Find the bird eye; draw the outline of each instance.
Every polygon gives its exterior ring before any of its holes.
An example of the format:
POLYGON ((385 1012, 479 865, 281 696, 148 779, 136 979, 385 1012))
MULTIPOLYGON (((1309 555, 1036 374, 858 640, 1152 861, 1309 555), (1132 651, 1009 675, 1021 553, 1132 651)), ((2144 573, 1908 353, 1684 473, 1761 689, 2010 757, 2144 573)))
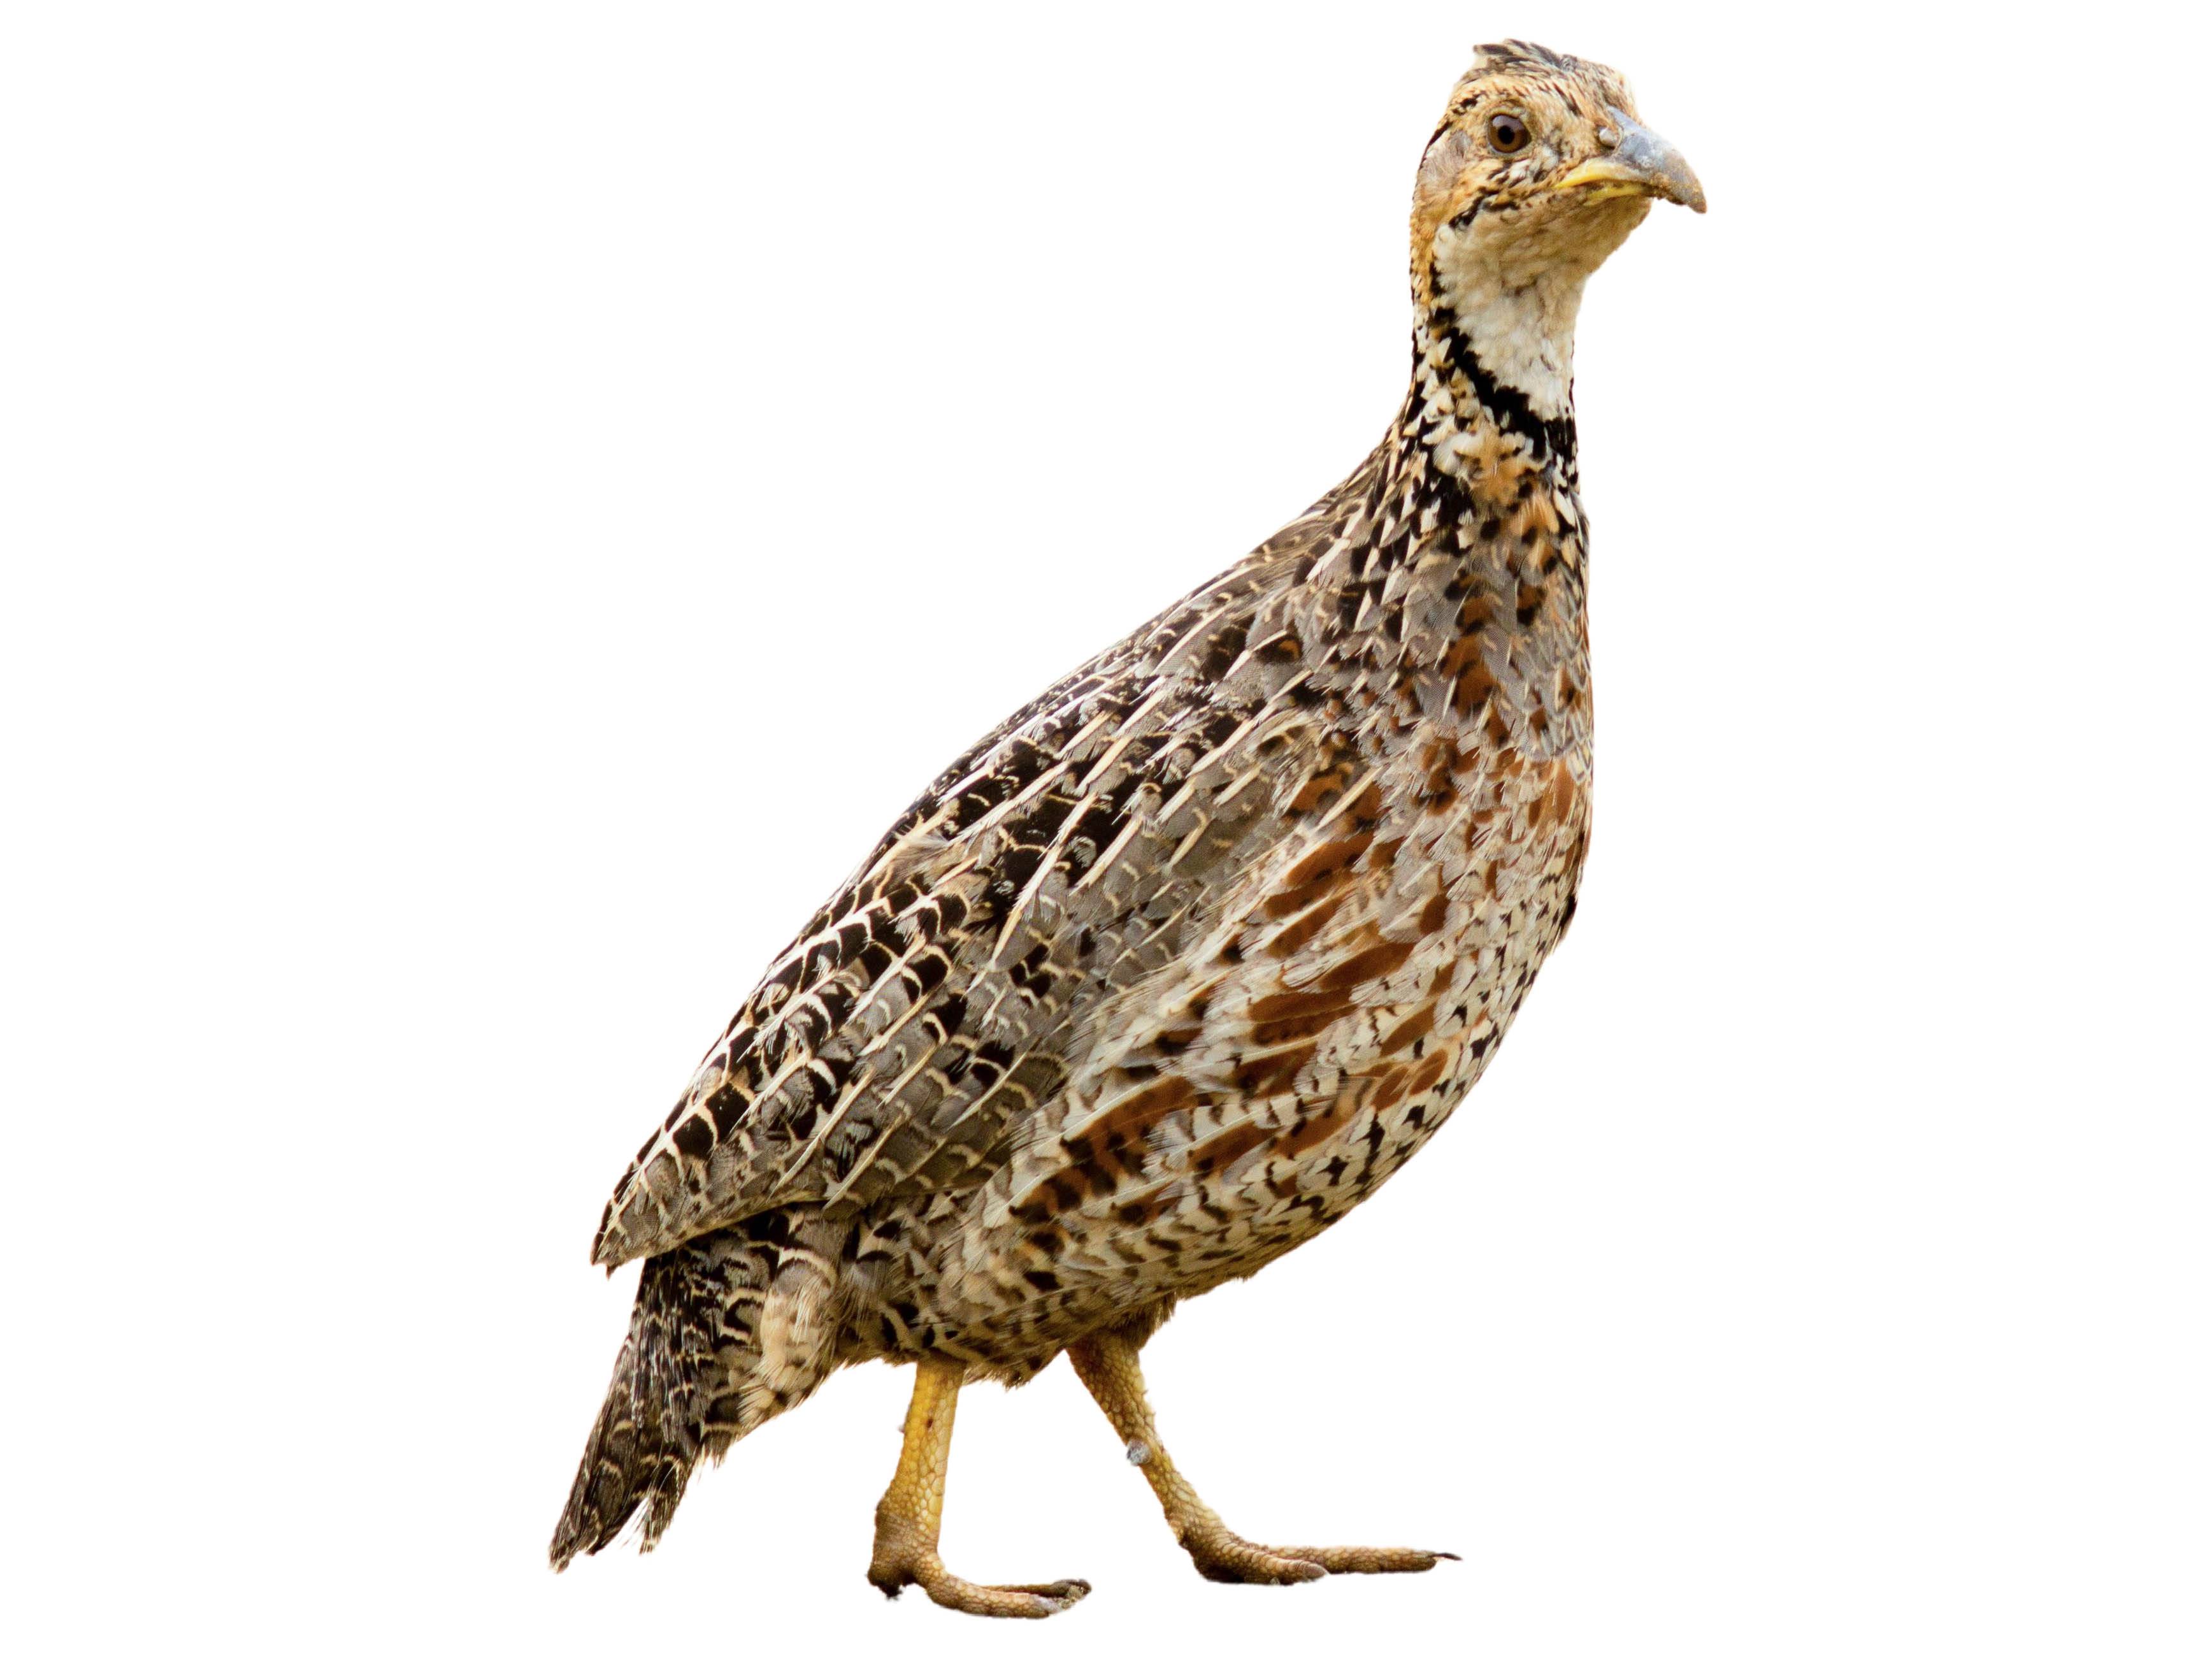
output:
POLYGON ((1488 138, 1492 149, 1499 154, 1511 155, 1524 149, 1530 141, 1530 132, 1524 121, 1516 116, 1506 113, 1497 113, 1490 117, 1487 127, 1488 138))

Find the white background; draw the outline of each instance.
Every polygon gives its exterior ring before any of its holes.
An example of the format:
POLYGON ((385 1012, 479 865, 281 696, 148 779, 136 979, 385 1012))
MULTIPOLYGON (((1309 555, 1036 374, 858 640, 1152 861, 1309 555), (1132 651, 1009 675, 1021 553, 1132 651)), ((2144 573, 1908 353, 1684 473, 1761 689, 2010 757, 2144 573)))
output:
POLYGON ((1517 4, 856 8, 23 4, 0 27, 0 720, 5 720, 5 1462, 0 1627, 15 1651, 1054 1654, 2199 1655, 2212 1644, 2207 1099, 2203 48, 2143 11, 1517 4), (1200 1582, 1068 1372, 963 1399, 945 1553, 974 1577, 1091 1577, 1091 1600, 1048 1626, 984 1626, 864 1584, 872 1506, 893 1463, 903 1376, 854 1370, 699 1478, 662 1550, 547 1572, 543 1552, 624 1326, 631 1287, 585 1265, 604 1195, 763 963, 939 766, 1013 704, 1252 545, 1355 464, 1393 411, 1406 370, 1405 210, 1419 150, 1473 41, 1512 33, 1616 64, 1705 179, 1709 217, 1662 208, 1591 288, 1579 367, 1601 717, 1599 828, 1579 922, 1474 1103, 1380 1200, 1304 1253, 1182 1310, 1150 1351, 1165 1435, 1214 1505, 1262 1540, 1419 1543, 1464 1554, 1426 1577, 1266 1591, 1200 1582))

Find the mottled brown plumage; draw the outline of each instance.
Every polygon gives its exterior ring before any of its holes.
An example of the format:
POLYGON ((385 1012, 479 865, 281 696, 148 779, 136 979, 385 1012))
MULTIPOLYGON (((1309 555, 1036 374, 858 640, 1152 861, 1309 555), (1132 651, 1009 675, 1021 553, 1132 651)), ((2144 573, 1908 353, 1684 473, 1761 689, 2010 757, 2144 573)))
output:
POLYGON ((692 1468, 856 1360, 921 1361, 907 1457, 882 1511, 874 1580, 981 1613, 1055 1612, 1084 1586, 984 1589, 945 1573, 933 1545, 953 1395, 963 1376, 1026 1379, 1065 1349, 1132 1445, 1202 1571, 1270 1581, 1431 1565, 1425 1551, 1269 1551, 1234 1538, 1176 1476, 1144 1407, 1135 1350, 1177 1301, 1259 1269, 1359 1203, 1431 1136, 1482 1071, 1569 919, 1589 838, 1591 708, 1571 386, 1572 325, 1583 281, 1639 222, 1655 196, 1704 206, 1681 158, 1636 124, 1627 88, 1611 70, 1516 43, 1481 49, 1422 161, 1413 215, 1413 375, 1385 441, 1346 480, 1260 549, 1020 710, 940 775, 775 963, 616 1189, 592 1252, 606 1266, 647 1257, 634 1322, 553 1547, 556 1563, 605 1545, 641 1506, 647 1546, 668 1522, 692 1468))

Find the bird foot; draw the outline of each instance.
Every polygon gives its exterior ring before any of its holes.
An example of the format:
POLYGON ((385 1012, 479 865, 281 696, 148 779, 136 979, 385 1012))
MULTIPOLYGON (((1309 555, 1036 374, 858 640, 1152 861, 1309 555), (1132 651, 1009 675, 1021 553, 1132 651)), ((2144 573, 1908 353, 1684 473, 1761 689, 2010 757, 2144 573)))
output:
POLYGON ((1453 1553, 1406 1548, 1355 1547, 1266 1547, 1249 1541, 1225 1529, 1188 1535, 1182 1540, 1200 1575, 1214 1582, 1268 1584, 1303 1583, 1337 1573, 1385 1573, 1427 1571, 1440 1559, 1459 1559, 1453 1553))
POLYGON ((988 1617, 1042 1619, 1066 1610, 1085 1597, 1092 1588, 1086 1580, 1066 1579, 1049 1583, 997 1586, 976 1584, 951 1573, 933 1550, 918 1552, 899 1559, 879 1556, 868 1572, 869 1580, 889 1598, 896 1599, 907 1583, 918 1584, 935 1604, 959 1612, 988 1617))

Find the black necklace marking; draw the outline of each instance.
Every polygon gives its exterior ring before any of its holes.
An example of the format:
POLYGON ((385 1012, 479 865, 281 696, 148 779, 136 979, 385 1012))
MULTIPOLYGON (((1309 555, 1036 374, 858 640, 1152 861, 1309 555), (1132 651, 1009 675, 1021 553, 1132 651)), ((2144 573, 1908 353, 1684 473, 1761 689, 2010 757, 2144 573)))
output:
POLYGON ((1575 474, 1577 449, 1577 429, 1571 410, 1571 389, 1567 414, 1548 420, 1536 415, 1526 393, 1496 379, 1448 313, 1439 313, 1436 319, 1452 367, 1465 377, 1479 401, 1502 429, 1518 434, 1528 441, 1539 459, 1555 455, 1570 477, 1575 474))

